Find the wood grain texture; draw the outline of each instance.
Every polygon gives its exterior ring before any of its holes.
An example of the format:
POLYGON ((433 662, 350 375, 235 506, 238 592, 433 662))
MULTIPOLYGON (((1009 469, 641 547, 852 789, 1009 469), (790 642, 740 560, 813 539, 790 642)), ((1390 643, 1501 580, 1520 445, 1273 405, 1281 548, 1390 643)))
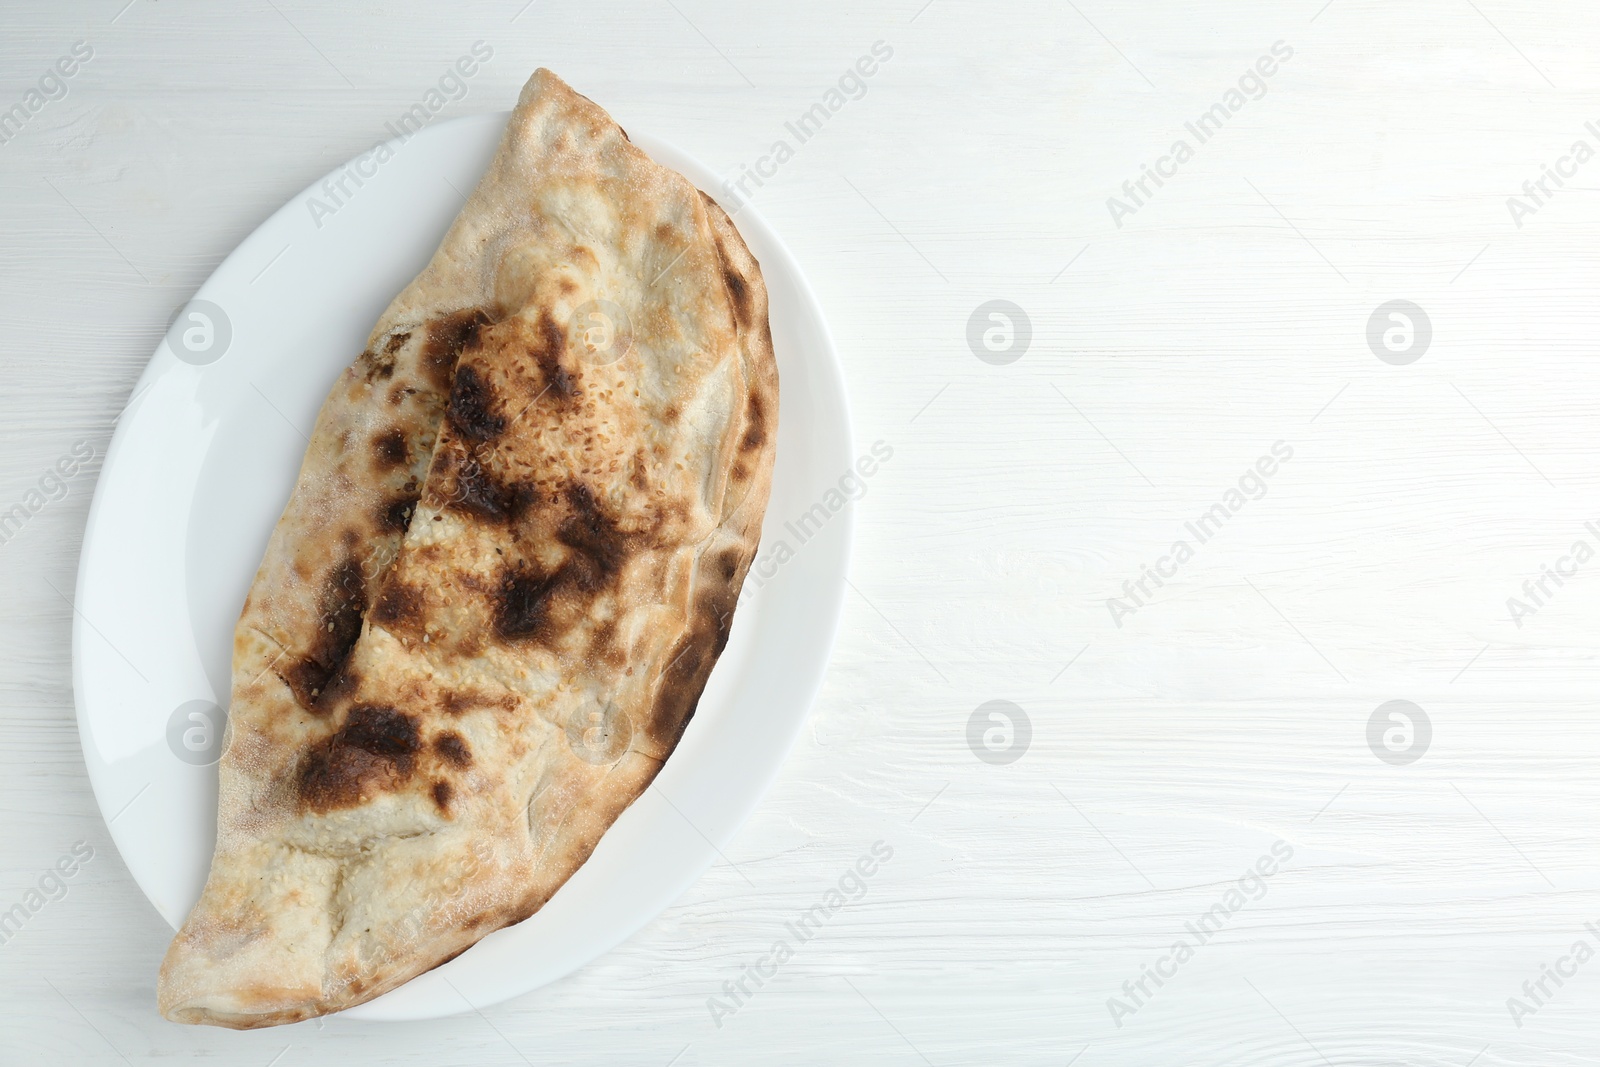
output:
POLYGON ((1505 602, 1600 520, 1600 363, 1596 363, 1600 159, 1587 164, 1518 228, 1505 202, 1600 121, 1600 13, 1551 0, 1314 0, 1285 4, 822 3, 778 10, 707 0, 592 5, 560 0, 364 6, 101 1, 8 10, 0 47, 0 109, 81 39, 95 58, 0 151, 0 511, 82 438, 103 452, 113 421, 172 314, 230 249, 292 194, 372 143, 476 39, 496 54, 444 116, 506 108, 532 68, 545 64, 618 116, 737 176, 879 39, 894 56, 753 198, 809 271, 846 363, 858 440, 895 449, 861 502, 853 585, 829 676, 805 738, 721 864, 640 934, 568 980, 480 1014, 396 1027, 336 1020, 254 1035, 177 1028, 154 1013, 154 971, 170 934, 125 873, 87 788, 71 712, 68 597, 98 459, 0 548, 8 601, 0 617, 1 910, 81 839, 96 857, 0 951, 0 1062, 319 1064, 836 1063, 1564 1065, 1594 1063, 1600 1036, 1600 963, 1588 962, 1518 1029, 1505 1005, 1600 918, 1595 832, 1600 561, 1578 572, 1518 628, 1505 602), (1254 499, 1119 628, 1105 605, 1279 440, 1295 451, 1254 499), (1294 58, 1119 229, 1105 206, 1280 39, 1294 58), (1119 1029, 1106 1005, 1280 839, 1294 858, 1119 1029), (707 1007, 879 839, 895 850, 864 890, 719 1027, 707 1007), (1432 347, 1409 367, 1380 362, 1364 340, 1368 316, 1392 298, 1416 301, 1432 319, 1432 347), (1392 698, 1426 708, 1435 736, 1422 760, 1391 767, 1366 748, 1367 717, 1392 698), (991 699, 1014 700, 1032 720, 1032 746, 1007 767, 980 762, 966 746, 968 716, 991 699), (1027 309, 1034 340, 1019 362, 992 367, 967 347, 968 316, 997 297, 1027 309))

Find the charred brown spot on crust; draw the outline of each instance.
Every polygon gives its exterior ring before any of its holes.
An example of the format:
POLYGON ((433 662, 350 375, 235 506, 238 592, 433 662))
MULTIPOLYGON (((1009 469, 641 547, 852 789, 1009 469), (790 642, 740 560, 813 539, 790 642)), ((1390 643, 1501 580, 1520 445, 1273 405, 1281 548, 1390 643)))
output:
POLYGON ((503 522, 518 519, 539 499, 537 491, 531 484, 502 484, 476 457, 448 455, 444 460, 453 484, 442 502, 443 506, 492 522, 503 522))
POLYGON ((441 780, 433 783, 431 790, 432 798, 440 810, 447 813, 449 802, 453 794, 453 789, 449 782, 441 780))
POLYGON ((562 277, 558 284, 558 288, 563 295, 570 295, 577 291, 577 286, 570 278, 562 277))
POLYGON ((383 529, 395 532, 404 532, 407 528, 412 514, 418 501, 417 497, 408 495, 395 499, 383 507, 380 521, 383 529))
POLYGON ((566 559, 551 574, 524 564, 507 566, 493 595, 495 631, 503 639, 535 638, 548 641, 568 629, 582 617, 584 602, 612 582, 626 563, 629 553, 628 537, 606 513, 587 486, 571 482, 564 494, 568 512, 556 529, 555 539, 570 550, 566 559))
POLYGON ((732 469, 731 474, 734 481, 743 481, 748 477, 749 471, 741 459, 735 463, 732 469))
POLYGON ((475 659, 484 653, 486 645, 485 636, 480 629, 475 627, 455 637, 452 651, 457 655, 469 660, 475 659))
POLYGON ((705 591, 696 602, 690 630, 674 649, 673 657, 664 670, 652 715, 654 722, 653 734, 674 744, 693 715, 713 667, 725 646, 730 632, 736 596, 731 586, 705 591))
POLYGON ((696 618, 692 629, 697 633, 706 632, 711 635, 711 662, 720 656, 729 638, 736 601, 734 590, 724 588, 707 590, 696 604, 696 618))
POLYGON ((592 653, 594 659, 620 669, 625 665, 626 659, 624 650, 619 647, 617 640, 617 620, 609 618, 599 624, 595 632, 592 653))
POLYGON ((591 490, 585 485, 574 483, 568 486, 567 500, 572 510, 571 516, 562 523, 557 532, 557 539, 575 552, 563 569, 578 569, 577 582, 587 591, 595 591, 619 572, 626 556, 626 538, 613 521, 600 508, 591 490))
POLYGON ((448 409, 448 419, 460 435, 470 441, 487 442, 500 435, 505 430, 506 420, 498 411, 499 402, 489 384, 472 364, 458 367, 454 377, 448 409))
POLYGON ((410 336, 410 332, 402 332, 390 336, 380 350, 369 349, 363 352, 360 362, 364 369, 366 379, 369 383, 380 380, 386 380, 392 377, 399 349, 404 346, 410 336))
POLYGON ((495 596, 494 621, 496 631, 502 638, 513 639, 539 635, 545 626, 549 599, 559 584, 556 576, 543 576, 527 569, 514 569, 506 572, 495 596))
POLYGON ((334 673, 322 688, 316 702, 320 709, 334 709, 339 702, 352 696, 360 686, 361 678, 346 660, 334 673))
POLYGON ((451 765, 459 769, 468 768, 472 763, 472 755, 464 739, 457 733, 451 731, 440 734, 433 742, 434 748, 440 757, 451 765))
POLYGON ((484 309, 475 307, 459 310, 432 320, 428 325, 428 335, 422 355, 422 367, 429 380, 442 391, 450 388, 460 353, 478 341, 480 330, 494 321, 484 309))
POLYGON ((459 715, 466 711, 478 708, 496 707, 508 710, 516 710, 516 698, 508 694, 497 696, 477 691, 465 690, 463 691, 448 691, 441 697, 441 706, 446 713, 453 716, 459 715))
POLYGON ((741 451, 750 451, 762 446, 766 440, 766 414, 764 405, 759 395, 752 393, 747 406, 746 430, 740 445, 741 451))
POLYGON ((738 570, 741 560, 741 553, 736 549, 728 549, 718 558, 718 565, 724 582, 731 582, 738 570))
POLYGON ((313 658, 307 657, 293 662, 278 672, 278 676, 291 690, 297 703, 306 710, 320 713, 321 709, 316 707, 317 700, 330 675, 330 670, 313 658))
POLYGON ((422 591, 393 578, 385 584, 378 596, 372 614, 372 621, 392 631, 418 628, 422 621, 424 600, 422 591))
POLYGON ((396 788, 411 776, 420 744, 415 719, 390 707, 357 705, 337 732, 312 748, 302 764, 297 779, 297 793, 302 805, 320 812, 361 803, 376 792, 396 788))
POLYGON ((361 568, 352 558, 348 558, 328 576, 322 595, 318 628, 309 648, 278 674, 289 687, 299 704, 308 711, 320 713, 326 708, 318 706, 318 699, 330 679, 344 662, 360 634, 366 604, 365 583, 361 568))
POLYGON ((567 346, 567 337, 564 331, 550 316, 547 310, 541 310, 537 326, 539 335, 532 353, 544 377, 545 390, 559 400, 570 400, 578 394, 576 381, 561 363, 561 357, 567 346))
POLYGON ((386 469, 406 465, 410 457, 406 437, 402 430, 396 428, 385 432, 374 438, 372 444, 374 456, 380 469, 386 469))
POLYGON ((723 270, 724 278, 733 302, 736 318, 740 325, 748 326, 752 313, 750 289, 744 278, 734 270, 724 264, 723 270))

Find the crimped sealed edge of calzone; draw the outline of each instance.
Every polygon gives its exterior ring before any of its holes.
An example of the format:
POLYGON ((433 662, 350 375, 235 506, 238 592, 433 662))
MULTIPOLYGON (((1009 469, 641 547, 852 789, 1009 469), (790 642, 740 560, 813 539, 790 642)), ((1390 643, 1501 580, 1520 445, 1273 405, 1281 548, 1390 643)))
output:
POLYGON ((169 1020, 247 1028, 287 1023, 347 1008, 382 994, 538 910, 590 855, 603 833, 652 780, 679 740, 726 639, 769 495, 778 413, 777 377, 762 274, 727 214, 683 177, 646 157, 603 110, 542 68, 526 83, 494 160, 425 270, 386 309, 360 358, 337 380, 320 414, 296 485, 237 622, 228 735, 221 761, 217 845, 207 884, 161 964, 158 1005, 169 1020))

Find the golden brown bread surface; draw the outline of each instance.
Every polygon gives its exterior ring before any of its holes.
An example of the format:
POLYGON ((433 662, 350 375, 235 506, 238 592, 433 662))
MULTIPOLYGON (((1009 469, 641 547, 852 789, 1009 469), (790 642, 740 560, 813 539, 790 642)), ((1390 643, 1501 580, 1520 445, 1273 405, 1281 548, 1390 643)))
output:
POLYGON ((236 630, 228 741, 221 761, 217 852, 201 899, 170 947, 161 969, 159 1004, 167 1018, 245 1028, 290 1022, 356 1005, 389 990, 539 909, 591 853, 602 834, 650 782, 681 736, 725 640, 769 494, 779 398, 763 281, 729 217, 681 176, 650 161, 602 110, 543 69, 525 87, 496 157, 425 271, 394 301, 324 404, 294 493, 273 535, 236 630))

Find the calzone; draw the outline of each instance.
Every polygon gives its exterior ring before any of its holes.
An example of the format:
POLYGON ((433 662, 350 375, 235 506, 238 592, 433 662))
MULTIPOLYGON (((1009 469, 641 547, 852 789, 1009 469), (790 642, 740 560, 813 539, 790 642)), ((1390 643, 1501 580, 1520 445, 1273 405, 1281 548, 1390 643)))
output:
POLYGON ((682 176, 652 161, 603 110, 542 69, 524 87, 494 160, 425 270, 395 299, 323 405, 294 491, 274 532, 237 624, 214 858, 203 892, 161 965, 158 1005, 170 1020, 245 1028, 287 1023, 347 1008, 378 996, 539 909, 589 856, 604 832, 653 779, 681 737, 726 639, 769 495, 778 413, 777 379, 762 274, 726 213, 682 176))

